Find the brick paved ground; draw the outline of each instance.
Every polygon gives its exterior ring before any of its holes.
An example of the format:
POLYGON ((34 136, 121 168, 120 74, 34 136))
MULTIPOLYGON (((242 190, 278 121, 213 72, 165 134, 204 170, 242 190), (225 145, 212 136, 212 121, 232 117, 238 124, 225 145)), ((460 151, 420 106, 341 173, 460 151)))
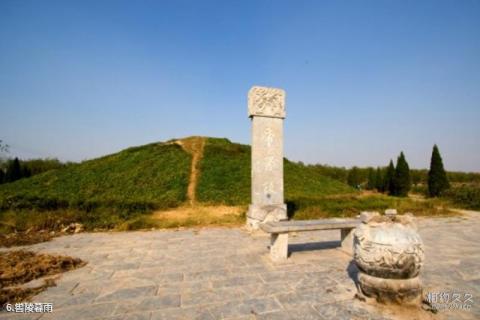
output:
MULTIPOLYGON (((107 233, 86 233, 57 238, 50 242, 29 246, 32 250, 80 257, 89 263, 86 267, 64 274, 53 287, 34 298, 34 302, 52 302, 54 312, 43 316, 0 313, 1 319, 76 319, 282 319, 370 319, 411 318, 388 309, 371 306, 354 299, 356 289, 352 276, 357 272, 349 256, 338 250, 340 230, 304 233, 291 237, 291 256, 287 263, 279 265, 270 263, 267 253, 268 237, 253 237, 241 229, 209 228, 197 230, 107 233)), ((471 293, 474 301, 472 310, 443 312, 433 315, 434 319, 480 319, 480 216, 471 213, 463 218, 420 219, 419 229, 426 246, 426 264, 423 274, 426 291, 471 293)), ((430 317, 430 313, 424 312, 419 317, 430 317)))

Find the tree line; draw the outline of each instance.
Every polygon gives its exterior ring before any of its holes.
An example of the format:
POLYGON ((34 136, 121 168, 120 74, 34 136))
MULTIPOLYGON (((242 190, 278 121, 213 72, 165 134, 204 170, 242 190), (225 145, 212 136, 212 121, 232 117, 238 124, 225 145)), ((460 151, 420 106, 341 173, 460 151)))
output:
POLYGON ((25 178, 51 170, 60 168, 69 164, 67 163, 63 163, 56 159, 41 159, 21 160, 16 157, 15 158, 0 162, 0 184, 5 183, 13 182, 20 179, 25 178))
POLYGON ((432 151, 431 161, 429 170, 420 170, 410 169, 404 153, 402 151, 396 160, 396 164, 391 160, 386 167, 369 168, 360 168, 355 166, 350 169, 323 165, 311 165, 323 175, 346 183, 358 189, 363 188, 369 190, 373 190, 395 196, 406 196, 413 186, 420 184, 428 185, 428 194, 433 197, 437 196, 441 194, 450 187, 450 181, 457 182, 480 182, 480 174, 476 173, 452 172, 446 172, 444 168, 442 159, 438 148, 435 144, 432 151))
MULTIPOLYGON (((372 190, 376 189, 377 191, 387 193, 394 196, 407 196, 407 195, 411 188, 410 168, 403 152, 401 152, 396 161, 396 166, 391 159, 386 169, 378 167, 375 171, 373 168, 369 168, 367 178, 366 189, 372 190)), ((358 167, 354 167, 348 172, 347 183, 350 185, 357 188, 361 188, 361 182, 358 167)))

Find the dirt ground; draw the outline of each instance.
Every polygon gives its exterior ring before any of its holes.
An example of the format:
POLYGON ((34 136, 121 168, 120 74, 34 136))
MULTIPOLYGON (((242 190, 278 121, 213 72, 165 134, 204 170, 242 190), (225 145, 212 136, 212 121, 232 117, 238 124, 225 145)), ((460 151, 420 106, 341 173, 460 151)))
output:
POLYGON ((51 240, 55 236, 49 232, 43 231, 45 232, 21 232, 6 234, 0 234, 0 247, 4 247, 21 246, 28 245, 51 240))
POLYGON ((44 290, 48 287, 55 286, 55 282, 53 278, 43 278, 81 267, 87 264, 80 259, 65 256, 36 253, 22 250, 15 251, 10 251, 0 252, 0 305, 2 306, 8 303, 13 303, 26 300, 44 290), (42 281, 33 281, 42 278, 42 281))

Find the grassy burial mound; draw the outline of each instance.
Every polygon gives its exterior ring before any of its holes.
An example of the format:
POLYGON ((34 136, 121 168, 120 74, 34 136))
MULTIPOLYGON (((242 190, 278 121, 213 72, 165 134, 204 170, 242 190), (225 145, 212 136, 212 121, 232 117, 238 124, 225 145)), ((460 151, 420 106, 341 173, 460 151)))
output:
POLYGON ((144 211, 154 207, 169 207, 176 206, 185 201, 190 167, 191 157, 178 144, 151 144, 145 146, 130 148, 115 154, 88 161, 62 169, 50 171, 30 178, 3 185, 0 190, 1 197, 0 202, 1 208, 24 208, 53 209, 70 207, 88 210, 92 208, 103 207, 125 209, 129 211, 144 211))
MULTIPOLYGON (((433 201, 417 202, 407 198, 392 197, 374 193, 364 194, 342 182, 324 176, 317 166, 307 166, 284 159, 284 180, 285 200, 287 204, 290 217, 294 219, 309 219, 333 217, 350 217, 358 215, 360 211, 376 210, 383 211, 388 208, 396 208, 401 212, 411 212, 418 215, 439 215, 450 214, 439 201, 433 201)), ((250 146, 233 143, 226 139, 209 138, 205 141, 203 156, 200 162, 200 177, 197 188, 197 199, 205 203, 247 206, 250 202, 250 146)))
MULTIPOLYGON (((251 185, 251 176, 250 146, 232 143, 227 139, 208 138, 205 144, 203 157, 200 163, 201 174, 197 189, 197 196, 200 201, 214 204, 219 203, 230 205, 246 205, 250 203, 251 185)), ((354 189, 343 183, 321 175, 316 169, 284 159, 285 197, 287 201, 294 201, 302 197, 308 198, 338 194, 346 194, 357 193, 354 189)))
MULTIPOLYGON (((70 223, 81 222, 87 230, 99 228, 138 229, 156 227, 172 227, 217 224, 239 224, 243 222, 247 206, 250 202, 250 146, 233 143, 226 139, 192 137, 184 139, 129 148, 118 153, 53 170, 28 178, 0 185, 0 233, 45 229, 57 230, 70 223)), ((419 214, 431 215, 445 213, 440 206, 429 201, 420 203, 407 199, 402 199, 379 195, 364 195, 342 182, 326 177, 314 166, 307 166, 284 159, 285 195, 290 217, 298 219, 344 216, 354 216, 362 210, 382 210, 393 207, 419 214)))
POLYGON ((79 221, 88 228, 101 227, 109 228, 139 213, 151 212, 156 209, 176 207, 185 202, 189 180, 191 157, 180 145, 172 143, 156 143, 127 149, 118 153, 87 161, 60 169, 50 171, 36 176, 0 186, 0 225, 4 230, 14 223, 17 229, 24 229, 31 225, 47 228, 55 228, 58 220, 63 224, 79 221))

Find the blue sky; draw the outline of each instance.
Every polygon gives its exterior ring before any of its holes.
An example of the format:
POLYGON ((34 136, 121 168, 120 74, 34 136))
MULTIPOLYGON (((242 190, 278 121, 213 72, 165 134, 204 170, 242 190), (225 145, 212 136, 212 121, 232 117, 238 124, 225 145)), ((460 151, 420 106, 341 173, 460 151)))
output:
POLYGON ((291 160, 346 166, 383 166, 403 150, 412 168, 428 168, 432 145, 438 143, 448 170, 480 171, 480 1, 117 1, 43 1, 1 0, 0 5, 0 138, 11 145, 11 156, 30 157, 57 157, 63 160, 83 160, 118 151, 126 147, 192 135, 223 137, 242 143, 250 143, 250 123, 247 117, 247 93, 252 84, 284 88, 287 93, 287 117, 285 121, 285 154, 291 160))

